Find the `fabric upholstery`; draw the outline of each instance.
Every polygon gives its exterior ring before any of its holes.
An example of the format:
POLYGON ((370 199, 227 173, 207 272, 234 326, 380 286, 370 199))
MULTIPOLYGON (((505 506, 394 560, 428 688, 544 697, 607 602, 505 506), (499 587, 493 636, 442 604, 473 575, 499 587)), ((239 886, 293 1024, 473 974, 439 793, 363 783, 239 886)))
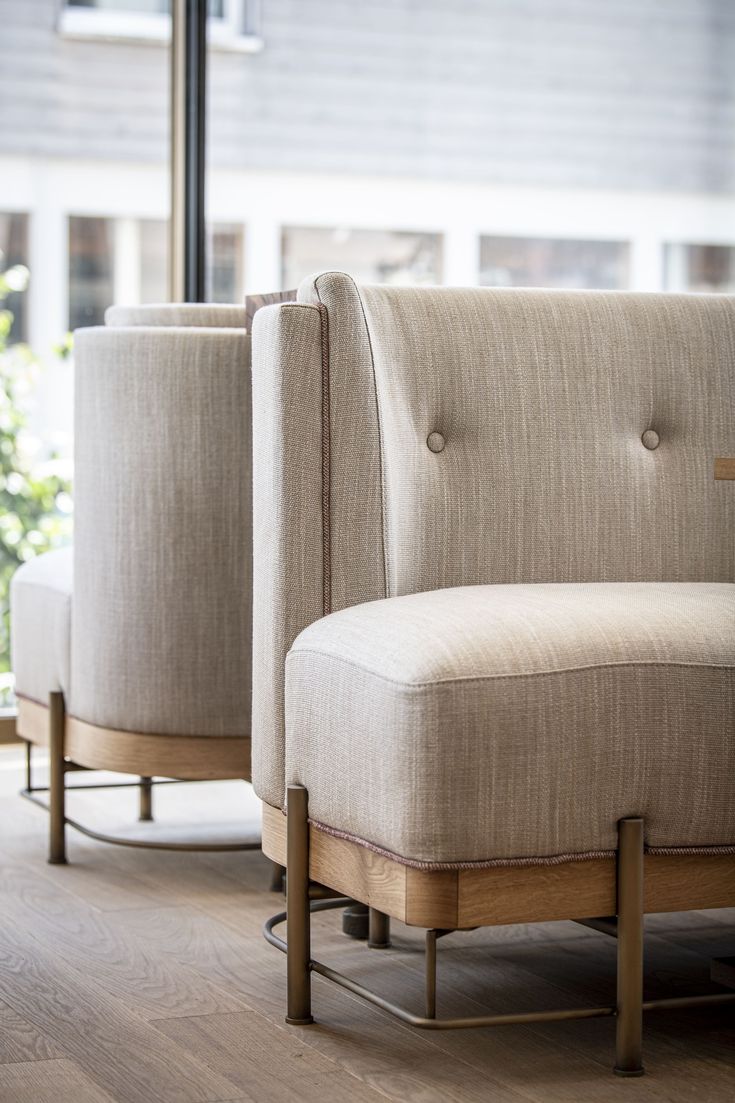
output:
POLYGON ((253 777, 258 776, 257 795, 277 806, 282 799, 284 780, 284 666, 286 654, 296 634, 323 614, 327 606, 324 588, 324 539, 322 485, 323 462, 321 317, 315 307, 290 304, 262 307, 255 315, 253 329, 253 446, 254 467, 253 692, 260 706, 256 708, 259 739, 253 731, 252 753, 253 777))
POLYGON ((76 716, 100 726, 163 734, 240 736, 249 734, 251 643, 251 490, 249 336, 241 328, 115 327, 80 330, 75 341, 75 585, 71 643, 71 681, 66 707, 76 716))
POLYGON ((44 554, 23 564, 13 575, 10 594, 12 659, 17 694, 46 705, 50 691, 68 691, 70 664, 70 631, 73 572, 73 555, 71 547, 44 554))
POLYGON ((329 581, 330 609, 338 609, 357 603, 386 596, 386 550, 384 546, 382 517, 383 501, 381 442, 375 375, 372 365, 370 335, 365 324, 361 294, 351 279, 340 273, 328 273, 302 285, 298 292, 299 300, 321 304, 329 358, 328 390, 329 416, 324 442, 329 452, 329 532, 330 548, 329 581))
POLYGON ((713 457, 733 452, 735 392, 735 300, 731 297, 505 289, 359 287, 342 274, 330 273, 303 284, 299 296, 324 302, 329 320, 331 416, 333 609, 361 600, 447 586, 503 582, 699 580, 735 580, 735 499, 712 481, 713 457), (379 486, 382 477, 382 518, 372 496, 351 495, 365 505, 362 524, 340 510, 340 500, 365 482, 379 486), (382 549, 387 581, 384 595, 377 594, 377 577, 365 584, 354 559, 382 549), (365 459, 366 421, 380 438, 381 467, 365 459), (430 433, 441 432, 446 446, 435 454, 426 443, 430 433), (645 447, 641 436, 654 429, 661 440, 655 451, 645 447), (357 590, 337 581, 342 571, 359 580, 357 590))
POLYGON ((287 780, 307 786, 311 818, 409 860, 433 864, 544 857, 614 850, 619 818, 642 814, 650 847, 728 845, 735 840, 735 584, 600 584, 500 585, 445 589, 359 605, 319 620, 299 635, 287 659, 287 780))
MULTIPOLYGON (((255 452, 255 509, 272 517, 275 530, 262 550, 256 537, 256 579, 277 618, 288 608, 291 627, 278 637, 277 664, 290 632, 320 616, 316 594, 326 595, 325 613, 376 599, 458 586, 639 582, 707 583, 735 581, 735 500, 725 485, 712 480, 712 460, 735 451, 735 305, 732 297, 498 289, 358 287, 345 274, 330 272, 308 279, 299 290, 299 302, 319 308, 327 361, 319 363, 312 319, 292 314, 288 341, 262 341, 256 315, 254 369, 262 433, 272 448, 255 452), (323 524, 280 526, 299 508, 293 488, 322 502, 323 524), (293 558, 308 565, 308 596, 302 576, 289 565, 293 558), (275 464, 284 470, 272 479, 268 466, 275 464), (303 469, 307 434, 309 466, 303 469)), ((253 729, 256 789, 271 805, 283 803, 285 781, 295 776, 293 758, 286 778, 278 773, 283 757, 283 675, 277 667, 269 681, 256 674, 253 729)), ((255 654, 270 648, 266 612, 255 623, 255 654)), ((286 306, 270 308, 268 332, 283 331, 286 306)))
POLYGON ((145 304, 129 306, 115 305, 108 308, 105 313, 105 323, 109 326, 164 326, 218 328, 246 328, 246 312, 244 306, 233 304, 166 303, 164 304, 145 304))

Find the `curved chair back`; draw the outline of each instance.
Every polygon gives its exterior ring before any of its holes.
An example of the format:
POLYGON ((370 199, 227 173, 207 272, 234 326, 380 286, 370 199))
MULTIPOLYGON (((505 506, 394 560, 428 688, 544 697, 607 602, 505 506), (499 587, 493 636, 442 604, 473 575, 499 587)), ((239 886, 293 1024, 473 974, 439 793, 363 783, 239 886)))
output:
POLYGON ((251 437, 249 343, 243 307, 182 305, 110 309, 106 326, 78 331, 75 346, 75 535, 70 687, 66 709, 71 715, 101 727, 156 734, 246 736, 250 726, 251 582, 251 437))

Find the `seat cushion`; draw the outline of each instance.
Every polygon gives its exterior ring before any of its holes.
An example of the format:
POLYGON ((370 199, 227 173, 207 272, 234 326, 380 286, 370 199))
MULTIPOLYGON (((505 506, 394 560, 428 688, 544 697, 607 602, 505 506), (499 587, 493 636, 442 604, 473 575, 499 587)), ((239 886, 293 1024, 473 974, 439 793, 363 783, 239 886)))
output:
POLYGON ((724 583, 600 583, 473 586, 396 597, 345 609, 312 624, 296 640, 287 658, 287 782, 307 786, 311 819, 408 862, 430 867, 565 858, 613 852, 619 818, 643 815, 648 847, 715 847, 735 845, 735 585, 724 583))
POLYGON ((73 549, 69 547, 44 554, 27 562, 16 571, 11 582, 11 625, 12 659, 18 695, 48 705, 49 692, 60 689, 68 694, 70 675, 70 631, 73 576, 73 549))

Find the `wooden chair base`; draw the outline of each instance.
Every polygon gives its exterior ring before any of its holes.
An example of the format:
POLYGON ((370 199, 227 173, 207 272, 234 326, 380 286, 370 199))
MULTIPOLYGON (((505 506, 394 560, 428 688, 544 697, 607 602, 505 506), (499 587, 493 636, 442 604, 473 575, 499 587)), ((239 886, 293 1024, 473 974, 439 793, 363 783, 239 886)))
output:
MULTIPOLYGON (((217 780, 250 779, 250 758, 251 742, 249 737, 185 736, 129 732, 97 726, 63 713, 64 756, 78 765, 90 769, 135 774, 141 776, 163 776, 183 780, 217 780)), ((25 698, 19 698, 16 729, 20 738, 37 746, 49 747, 51 730, 51 713, 56 699, 60 698, 63 709, 63 694, 51 693, 49 708, 25 698)))
MULTIPOLYGON (((612 916, 616 914, 616 857, 546 866, 506 867, 426 872, 408 867, 348 840, 337 838, 312 825, 309 829, 310 879, 408 924, 425 928, 466 929, 470 927, 612 916)), ((664 855, 644 854, 644 911, 648 913, 735 907, 735 854, 706 855, 702 854, 664 855)), ((286 817, 280 809, 263 804, 263 851, 274 862, 286 865, 286 817)))
POLYGON ((49 812, 49 863, 63 865, 66 861, 65 827, 69 826, 98 841, 135 848, 186 851, 239 851, 260 849, 260 842, 203 843, 131 838, 99 832, 65 815, 66 773, 78 770, 102 770, 139 775, 137 782, 77 786, 73 788, 111 788, 134 787, 139 790, 139 820, 144 822, 153 820, 152 795, 154 786, 171 783, 216 780, 249 780, 250 739, 234 737, 186 737, 117 731, 96 726, 66 715, 62 692, 50 694, 49 708, 21 697, 18 707, 17 733, 26 743, 26 785, 20 794, 49 812), (49 787, 33 786, 31 753, 33 745, 47 747, 49 754, 49 787), (37 794, 48 792, 48 804, 37 794))

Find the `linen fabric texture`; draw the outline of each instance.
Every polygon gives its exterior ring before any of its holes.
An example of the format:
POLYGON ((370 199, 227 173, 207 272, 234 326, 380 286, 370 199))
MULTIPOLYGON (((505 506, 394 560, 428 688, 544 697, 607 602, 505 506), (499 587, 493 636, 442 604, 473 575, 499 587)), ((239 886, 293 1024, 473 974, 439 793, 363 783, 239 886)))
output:
POLYGON ((508 585, 454 588, 378 601, 332 614, 300 633, 287 660, 287 777, 307 786, 311 818, 414 862, 435 864, 608 852, 616 848, 618 819, 643 815, 649 846, 718 846, 735 842, 735 737, 735 585, 707 583, 595 583, 508 585))
POLYGON ((110 326, 152 326, 246 329, 246 307, 235 304, 185 303, 165 303, 160 304, 116 305, 108 307, 105 312, 105 325, 110 326))
POLYGON ((73 557, 73 595, 65 593, 72 618, 65 649, 56 649, 53 666, 40 630, 55 615, 38 588, 29 596, 45 557, 18 570, 13 587, 14 647, 18 693, 47 704, 49 690, 63 688, 68 713, 89 723, 118 730, 167 735, 248 737, 251 713, 251 473, 250 338, 244 329, 222 324, 244 318, 244 308, 180 306, 116 308, 108 312, 109 325, 78 331, 75 337, 75 533, 73 557), (114 324, 142 320, 151 324, 114 324))
POLYGON ((323 584, 325 576, 322 484, 323 480, 322 421, 322 319, 316 306, 290 304, 262 307, 255 315, 253 326, 253 452, 254 476, 253 513, 253 726, 252 753, 253 780, 257 775, 259 796, 278 806, 284 791, 285 764, 284 719, 284 666, 287 652, 298 633, 325 613, 323 584))
POLYGON ((590 852, 613 847, 617 816, 648 813, 659 846, 733 844, 732 696, 735 626, 729 588, 735 580, 734 501, 729 486, 712 481, 712 460, 735 449, 735 304, 726 296, 523 290, 360 287, 342 273, 324 273, 303 283, 299 303, 262 309, 254 323, 254 385, 260 419, 255 453, 256 583, 255 652, 268 651, 268 606, 282 627, 267 678, 264 658, 256 659, 253 734, 256 790, 270 804, 282 807, 288 782, 307 784, 313 819, 410 860, 437 864, 590 852), (419 616, 417 669, 406 673, 398 607, 404 599, 419 616), (361 620, 350 662, 343 655, 346 609, 361 620), (662 815, 684 787, 691 801, 673 823, 662 815), (705 641, 696 662, 686 657, 692 623, 705 641), (635 653, 636 624, 650 617, 647 648, 635 653), (280 664, 298 631, 332 613, 300 637, 285 670, 280 664), (584 657, 596 624, 609 625, 596 642, 593 664, 584 657), (544 612, 542 587, 566 586, 544 612), (613 597, 603 587, 612 583, 634 587, 613 597), (384 614, 362 604, 389 598, 384 614), (475 600, 485 610, 479 622, 468 615, 475 600), (656 449, 641 439, 650 430, 659 435, 656 449), (432 433, 444 438, 439 452, 427 444, 432 433))

